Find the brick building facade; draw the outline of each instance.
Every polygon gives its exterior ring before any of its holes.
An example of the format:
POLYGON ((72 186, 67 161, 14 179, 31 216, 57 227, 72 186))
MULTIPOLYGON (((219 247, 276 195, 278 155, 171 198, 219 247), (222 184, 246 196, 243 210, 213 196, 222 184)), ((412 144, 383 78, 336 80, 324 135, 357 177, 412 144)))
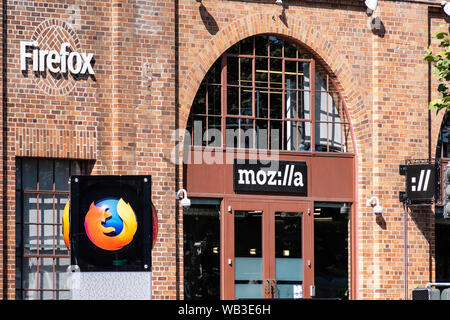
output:
MULTIPOLYGON (((149 174, 153 176, 152 199, 158 213, 158 238, 153 251, 153 299, 183 299, 183 217, 183 212, 175 198, 176 191, 183 186, 184 168, 173 161, 175 147, 174 130, 185 129, 194 98, 204 77, 213 64, 228 48, 248 37, 263 34, 277 35, 304 47, 333 75, 345 102, 353 132, 355 162, 353 208, 349 235, 353 252, 349 253, 350 294, 353 299, 405 299, 403 209, 397 194, 404 189, 404 178, 398 174, 398 166, 408 159, 424 159, 434 155, 443 114, 428 113, 427 105, 435 90, 436 84, 423 57, 435 31, 448 30, 448 23, 438 1, 380 1, 377 9, 369 16, 363 1, 302 1, 284 0, 282 8, 271 1, 207 0, 139 1, 3 1, 2 110, 2 212, 0 226, 0 298, 15 299, 17 282, 16 258, 18 247, 16 159, 41 158, 82 160, 90 174, 149 174), (62 42, 69 42, 74 51, 94 54, 94 75, 64 78, 32 72, 30 64, 27 71, 20 71, 20 41, 38 41, 40 48, 59 51, 62 42), (378 196, 384 209, 381 217, 376 217, 365 201, 373 195, 378 196)), ((411 290, 435 279, 434 207, 412 208, 408 218, 408 297, 411 298, 411 290)))

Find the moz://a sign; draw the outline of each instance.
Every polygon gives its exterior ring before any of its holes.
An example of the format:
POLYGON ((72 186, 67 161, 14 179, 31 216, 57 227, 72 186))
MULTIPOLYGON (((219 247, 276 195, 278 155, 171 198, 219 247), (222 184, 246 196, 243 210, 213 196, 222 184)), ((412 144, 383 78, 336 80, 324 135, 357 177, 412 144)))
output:
POLYGON ((241 191, 263 192, 284 193, 294 193, 307 196, 307 166, 305 162, 285 161, 272 161, 268 164, 254 163, 249 163, 249 160, 235 159, 233 167, 234 175, 234 191, 241 191))
POLYGON ((45 72, 47 68, 51 73, 65 73, 69 72, 73 74, 86 74, 95 75, 92 66, 93 53, 84 53, 72 52, 70 48, 70 43, 66 42, 62 44, 58 51, 56 50, 43 50, 38 48, 39 45, 37 41, 20 41, 20 67, 21 71, 27 71, 27 58, 32 59, 32 70, 35 72, 45 72))
POLYGON ((436 188, 435 189, 436 177, 436 165, 424 165, 405 165, 406 181, 406 193, 407 199, 412 201, 419 200, 431 200, 435 198, 435 194, 436 188))

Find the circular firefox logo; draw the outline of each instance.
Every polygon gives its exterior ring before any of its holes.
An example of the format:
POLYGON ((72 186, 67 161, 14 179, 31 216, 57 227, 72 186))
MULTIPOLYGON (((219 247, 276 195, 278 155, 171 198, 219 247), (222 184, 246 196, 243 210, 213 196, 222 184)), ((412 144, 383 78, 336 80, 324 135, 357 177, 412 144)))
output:
POLYGON ((94 245, 104 250, 113 251, 119 250, 131 242, 137 230, 137 220, 134 212, 130 204, 125 202, 122 198, 118 199, 114 198, 106 198, 94 203, 92 202, 85 217, 84 224, 87 236, 94 245))

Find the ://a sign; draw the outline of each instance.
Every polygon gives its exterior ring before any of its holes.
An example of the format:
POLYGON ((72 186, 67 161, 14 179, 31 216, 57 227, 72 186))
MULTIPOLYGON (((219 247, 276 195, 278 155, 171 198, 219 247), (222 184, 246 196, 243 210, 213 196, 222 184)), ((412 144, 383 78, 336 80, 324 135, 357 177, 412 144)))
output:
POLYGON ((415 164, 405 166, 406 180, 406 196, 408 200, 413 201, 427 200, 431 200, 435 199, 436 195, 436 166, 432 164, 415 164))
POLYGON ((307 196, 307 167, 306 162, 290 161, 271 161, 267 165, 259 162, 253 164, 250 160, 235 159, 233 167, 233 176, 234 191, 243 192, 261 192, 284 193, 294 193, 307 196))

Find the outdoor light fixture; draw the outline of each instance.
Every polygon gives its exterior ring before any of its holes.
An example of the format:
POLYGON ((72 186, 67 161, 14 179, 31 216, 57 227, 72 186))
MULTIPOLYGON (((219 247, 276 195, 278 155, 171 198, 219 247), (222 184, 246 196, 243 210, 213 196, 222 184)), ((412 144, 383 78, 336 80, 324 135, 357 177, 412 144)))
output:
POLYGON ((446 1, 441 1, 441 3, 440 3, 443 8, 444 12, 448 15, 450 16, 450 3, 446 1))
POLYGON ((180 198, 180 193, 183 193, 183 197, 181 201, 181 205, 185 208, 189 208, 191 204, 191 200, 187 197, 187 191, 184 189, 180 189, 176 194, 176 199, 179 200, 180 198))
POLYGON ((366 206, 370 206, 373 207, 374 214, 377 216, 380 216, 382 213, 383 208, 379 203, 379 198, 375 196, 371 197, 373 198, 367 199, 366 204, 366 206), (375 200, 375 204, 374 202, 375 200))
POLYGON ((378 0, 365 0, 365 4, 369 10, 370 9, 371 11, 375 11, 378 5, 378 0))

